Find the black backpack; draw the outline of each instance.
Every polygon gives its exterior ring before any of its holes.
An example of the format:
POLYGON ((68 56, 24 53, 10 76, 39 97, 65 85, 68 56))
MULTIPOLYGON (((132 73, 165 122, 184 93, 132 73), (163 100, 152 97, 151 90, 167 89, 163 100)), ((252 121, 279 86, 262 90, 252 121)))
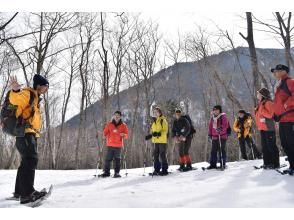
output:
POLYGON ((183 117, 187 119, 190 124, 190 130, 191 128, 190 135, 192 136, 196 133, 196 129, 194 127, 191 119, 189 115, 184 115, 183 117))
POLYGON ((17 118, 16 116, 17 106, 10 103, 9 99, 10 93, 10 91, 8 91, 2 107, 0 115, 2 127, 2 131, 7 134, 12 136, 19 137, 24 137, 25 133, 25 129, 27 126, 26 120, 30 118, 34 115, 33 104, 35 95, 31 90, 30 93, 30 98, 28 108, 32 108, 32 112, 29 118, 25 119, 21 117, 21 116, 17 118))
MULTIPOLYGON (((230 136, 232 132, 231 125, 230 127, 230 123, 228 120, 228 125, 227 132, 226 132, 228 136, 230 136)), ((221 118, 223 119, 222 115, 221 118)))

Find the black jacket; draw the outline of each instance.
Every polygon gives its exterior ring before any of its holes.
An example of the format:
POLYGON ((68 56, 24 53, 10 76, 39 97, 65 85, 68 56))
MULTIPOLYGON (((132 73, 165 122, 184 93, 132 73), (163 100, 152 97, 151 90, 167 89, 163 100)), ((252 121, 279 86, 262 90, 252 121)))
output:
POLYGON ((185 137, 189 136, 191 132, 191 126, 189 121, 183 116, 182 115, 179 119, 175 119, 173 123, 172 132, 172 137, 178 136, 182 136, 181 135, 185 137))

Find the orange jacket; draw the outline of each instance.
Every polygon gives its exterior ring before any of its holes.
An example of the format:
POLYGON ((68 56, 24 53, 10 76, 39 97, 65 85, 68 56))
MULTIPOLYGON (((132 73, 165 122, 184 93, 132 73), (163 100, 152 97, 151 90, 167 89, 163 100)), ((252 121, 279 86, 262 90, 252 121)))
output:
POLYGON ((273 119, 274 110, 273 105, 274 105, 272 101, 268 100, 266 100, 259 103, 255 110, 256 123, 258 130, 268 131, 271 130, 275 130, 275 125, 273 119))
POLYGON ((12 89, 9 96, 9 99, 10 103, 17 106, 16 117, 22 116, 25 120, 26 119, 28 118, 27 122, 30 126, 25 129, 25 133, 33 133, 37 136, 35 137, 40 137, 40 132, 42 125, 41 113, 40 109, 39 100, 39 96, 36 91, 31 88, 25 88, 15 93, 12 89), (30 91, 35 95, 33 103, 33 109, 29 106, 30 95, 30 91), (33 111, 34 109, 34 113, 32 116, 32 109, 33 111))
POLYGON ((127 139, 128 137, 128 129, 126 125, 126 124, 121 121, 120 121, 116 126, 114 121, 110 122, 109 122, 104 129, 104 135, 107 139, 107 146, 109 147, 113 147, 122 148, 123 146, 123 139, 127 139), (125 134, 124 138, 123 136, 122 138, 121 134, 125 134))

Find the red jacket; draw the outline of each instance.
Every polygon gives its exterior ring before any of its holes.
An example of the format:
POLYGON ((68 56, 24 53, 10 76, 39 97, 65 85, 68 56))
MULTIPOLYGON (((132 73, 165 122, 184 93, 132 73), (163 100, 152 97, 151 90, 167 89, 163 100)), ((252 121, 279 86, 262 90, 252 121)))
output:
POLYGON ((261 102, 260 102, 256 108, 255 111, 255 117, 256 123, 258 130, 268 131, 272 131, 275 130, 275 124, 272 118, 274 113, 273 110, 273 102, 269 100, 265 100, 261 102))
POLYGON ((111 121, 113 122, 109 122, 104 129, 104 135, 107 139, 107 146, 109 147, 113 147, 122 148, 123 146, 123 139, 127 139, 128 137, 128 129, 126 125, 126 124, 121 121, 116 125, 115 126, 115 121, 111 121), (120 136, 122 135, 120 134, 125 134, 124 138, 120 136))
MULTIPOLYGON (((274 114, 279 117, 282 114, 290 110, 294 110, 294 95, 293 97, 294 91, 294 79, 293 79, 288 76, 285 77, 285 78, 281 80, 281 84, 277 87, 277 89, 275 93, 274 106, 274 114)), ((281 117, 280 122, 294 122, 294 112, 291 112, 281 117)))

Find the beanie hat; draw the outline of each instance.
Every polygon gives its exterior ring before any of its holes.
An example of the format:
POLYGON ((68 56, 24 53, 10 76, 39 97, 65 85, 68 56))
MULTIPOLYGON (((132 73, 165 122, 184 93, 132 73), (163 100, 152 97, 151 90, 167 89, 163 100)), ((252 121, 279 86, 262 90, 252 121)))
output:
POLYGON ((50 86, 49 85, 49 84, 48 80, 39 74, 35 74, 33 78, 33 88, 36 89, 37 85, 43 86, 46 85, 50 86))
POLYGON ((258 89, 258 93, 262 95, 265 99, 271 99, 270 91, 268 89, 264 88, 263 88, 259 90, 258 89))
POLYGON ((241 109, 237 112, 240 113, 247 115, 246 114, 248 113, 243 109, 241 109))

